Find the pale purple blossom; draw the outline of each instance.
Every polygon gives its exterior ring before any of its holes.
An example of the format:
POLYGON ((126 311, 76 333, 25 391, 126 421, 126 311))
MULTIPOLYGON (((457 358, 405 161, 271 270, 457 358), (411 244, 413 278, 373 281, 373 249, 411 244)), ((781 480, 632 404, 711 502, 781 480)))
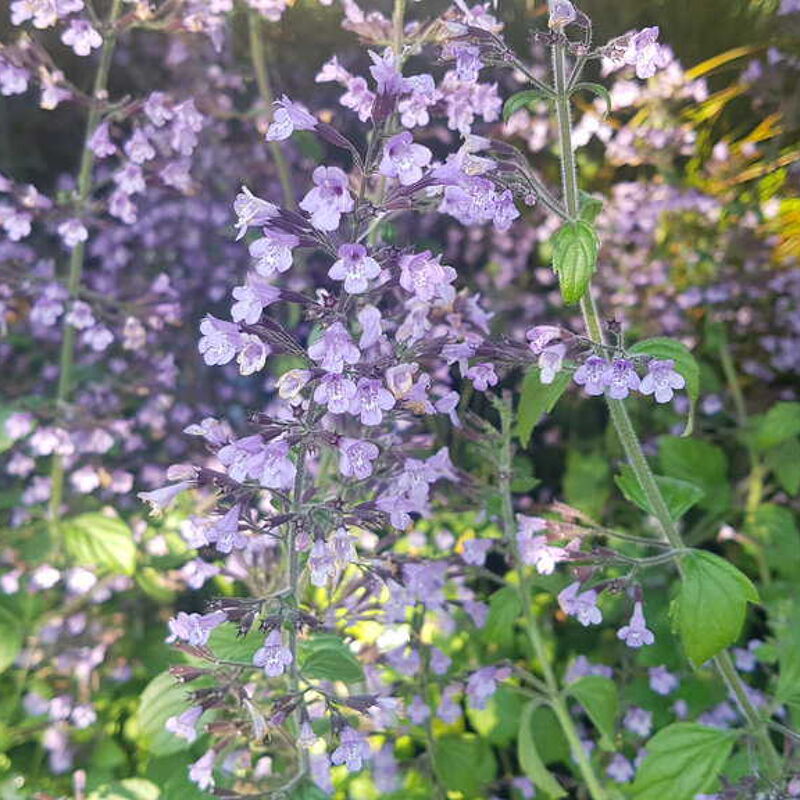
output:
POLYGON ((606 389, 608 396, 614 399, 623 399, 627 397, 630 391, 637 391, 640 386, 640 381, 633 364, 629 359, 619 358, 613 361, 608 375, 606 389))
POLYGON ((234 287, 232 294, 235 301, 231 307, 231 316, 234 322, 243 322, 250 325, 256 324, 260 319, 264 308, 270 306, 280 298, 280 290, 269 283, 262 277, 254 273, 248 273, 245 285, 234 287))
POLYGON ((336 562, 334 554, 322 539, 317 539, 312 546, 308 557, 307 566, 310 573, 311 583, 316 586, 321 587, 325 586, 329 578, 336 574, 336 562))
POLYGON ((347 726, 341 733, 339 738, 340 744, 331 755, 331 762, 335 765, 346 765, 349 772, 357 772, 361 770, 364 760, 368 760, 371 756, 371 750, 365 737, 359 731, 347 726))
POLYGON ((421 179, 423 174, 423 168, 428 166, 432 157, 432 153, 427 147, 413 142, 413 135, 407 131, 403 131, 389 138, 384 147, 383 156, 379 166, 379 172, 385 176, 398 179, 401 184, 405 186, 415 183, 421 179))
POLYGON ((610 378, 611 366, 605 358, 594 356, 590 356, 576 371, 574 375, 574 381, 579 385, 583 386, 587 394, 594 396, 598 396, 603 394, 610 378))
POLYGON ((68 219, 58 225, 58 233, 66 247, 71 249, 77 246, 79 243, 87 241, 88 237, 88 232, 86 228, 79 219, 68 219))
POLYGON ((351 414, 358 415, 362 424, 371 426, 380 424, 383 418, 383 413, 393 408, 395 404, 395 397, 384 386, 380 379, 360 378, 349 409, 351 414))
POLYGON ((206 530, 205 535, 208 542, 215 545, 216 549, 221 553, 228 554, 235 550, 239 550, 245 547, 248 539, 239 530, 239 520, 241 512, 241 506, 236 504, 224 514, 217 518, 206 530))
POLYGON ((654 634, 646 626, 646 622, 644 616, 642 603, 637 601, 634 605, 634 610, 630 619, 629 624, 620 628, 617 634, 618 638, 623 641, 631 648, 639 648, 645 645, 652 645, 655 639, 654 634))
POLYGON ((379 455, 379 448, 373 442, 345 437, 341 438, 339 445, 339 471, 345 477, 350 477, 363 481, 373 473, 373 462, 379 455))
POLYGON ((549 7, 549 17, 548 24, 550 28, 560 30, 576 20, 577 14, 575 8, 569 0, 551 0, 549 7))
POLYGON ((344 369, 345 364, 353 364, 358 363, 361 354, 344 325, 337 321, 325 330, 315 342, 308 347, 308 354, 311 359, 319 364, 321 368, 328 372, 341 373, 344 369))
POLYGON ((581 592, 581 583, 574 582, 559 593, 558 602, 561 609, 566 615, 576 617, 583 626, 598 624, 602 621, 602 614, 597 605, 598 596, 596 591, 592 589, 581 592))
POLYGON ((463 545, 462 558, 466 564, 481 567, 485 564, 486 558, 494 543, 492 539, 484 539, 474 538, 465 541, 463 545))
POLYGON ((350 407, 357 390, 354 381, 342 374, 336 373, 326 373, 320 380, 313 394, 315 402, 326 405, 329 412, 335 414, 345 413, 350 407))
POLYGON ((206 790, 213 789, 215 785, 213 774, 214 765, 216 754, 213 749, 209 749, 204 755, 190 765, 189 770, 189 778, 193 782, 202 790, 206 790))
POLYGON ((635 771, 633 766, 625 756, 619 753, 615 753, 606 769, 606 774, 613 780, 619 783, 627 783, 634 777, 635 771))
POLYGON ((666 696, 673 692, 680 684, 679 679, 664 666, 658 666, 649 668, 648 673, 650 688, 659 695, 666 696))
POLYGON ((658 42, 659 30, 658 26, 645 28, 633 34, 628 43, 628 47, 623 57, 624 63, 635 66, 636 76, 641 79, 646 79, 654 76, 657 70, 667 64, 669 60, 668 52, 658 42))
POLYGON ((623 719, 623 724, 626 729, 642 737, 649 736, 652 726, 652 712, 639 707, 633 706, 628 709, 623 719))
POLYGON ((66 45, 72 48, 76 55, 81 56, 88 56, 92 50, 102 46, 103 40, 100 34, 91 25, 88 21, 80 19, 71 19, 68 26, 61 35, 61 41, 66 45))
POLYGON ((209 314, 202 321, 200 327, 201 336, 198 347, 206 364, 211 365, 222 365, 230 362, 235 358, 242 343, 242 337, 237 324, 221 320, 209 314))
POLYGON ((242 186, 234 201, 234 209, 237 219, 236 225, 237 233, 237 240, 241 239, 246 233, 248 228, 262 226, 268 223, 278 212, 277 206, 254 195, 246 186, 242 186))
POLYGON ((555 379, 556 374, 561 371, 566 351, 566 347, 562 342, 543 348, 538 358, 539 376, 541 384, 550 385, 555 379))
POLYGON ((270 277, 277 273, 282 273, 286 271, 292 266, 293 260, 292 250, 300 243, 298 237, 288 233, 268 229, 264 229, 264 235, 250 244, 248 250, 253 259, 253 266, 257 273, 264 277, 270 277))
POLYGON ((190 742, 194 742, 197 737, 196 725, 203 712, 202 706, 192 706, 179 715, 172 716, 167 719, 164 726, 167 731, 190 742))
POLYGON ((262 647, 257 650, 253 656, 253 664, 263 668, 265 675, 269 677, 277 677, 283 674, 285 670, 293 661, 293 656, 291 650, 283 644, 281 632, 277 629, 273 629, 267 636, 262 647))
POLYGON ((420 253, 403 255, 400 259, 400 285, 407 291, 424 301, 429 302, 438 297, 445 299, 452 299, 454 291, 451 285, 457 276, 453 268, 440 263, 441 256, 432 257, 431 252, 427 250, 420 253))
POLYGON ((684 377, 674 369, 674 361, 670 359, 660 360, 654 359, 649 362, 647 375, 641 380, 640 389, 641 393, 647 395, 653 394, 657 403, 666 403, 672 400, 675 390, 684 388, 686 384, 684 377))
POLYGON ((350 294, 360 294, 367 290, 369 281, 377 277, 381 273, 381 268, 377 261, 367 254, 367 250, 362 244, 342 244, 337 251, 338 259, 331 267, 328 272, 328 276, 332 279, 344 282, 344 290, 350 294))
POLYGON ((237 355, 237 363, 239 367, 239 371, 241 375, 248 375, 253 374, 263 369, 267 358, 271 351, 268 345, 261 340, 256 334, 241 334, 240 340, 239 351, 237 355))
POLYGON ((317 124, 315 117, 301 104, 294 102, 284 94, 279 100, 275 101, 275 108, 272 121, 265 136, 267 141, 278 141, 288 139, 294 131, 303 130, 313 130, 317 124))
POLYGON ((203 615, 195 613, 178 612, 176 616, 168 621, 170 633, 167 641, 172 642, 178 639, 182 640, 193 646, 201 646, 205 645, 211 632, 228 619, 222 611, 216 611, 211 613, 203 615))
POLYGON ((466 377, 472 380, 475 389, 479 391, 485 391, 490 387, 497 385, 498 381, 498 377, 493 364, 487 362, 474 365, 467 370, 466 377))
POLYGON ((319 166, 313 171, 312 178, 315 187, 309 191, 299 203, 299 207, 311 215, 311 222, 314 227, 323 231, 335 231, 339 227, 341 215, 354 209, 354 200, 349 190, 347 175, 338 167, 319 166))
POLYGON ((472 673, 467 680, 466 693, 471 706, 476 709, 484 709, 488 701, 496 691, 498 681, 504 680, 510 676, 511 670, 506 667, 499 668, 491 666, 486 666, 472 673))

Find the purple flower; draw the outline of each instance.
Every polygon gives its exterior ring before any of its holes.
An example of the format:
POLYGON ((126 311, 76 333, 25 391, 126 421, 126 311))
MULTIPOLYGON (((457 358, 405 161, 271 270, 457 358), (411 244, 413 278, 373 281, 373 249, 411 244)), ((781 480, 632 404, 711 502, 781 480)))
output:
POLYGON ((428 705, 419 695, 415 695, 407 708, 407 714, 412 723, 418 725, 422 725, 430 716, 431 711, 428 705))
POLYGON ((202 321, 200 326, 201 338, 198 346, 206 365, 223 365, 229 363, 236 355, 242 344, 242 337, 237 324, 221 320, 209 314, 202 321))
POLYGON ((338 249, 337 253, 339 258, 331 267, 328 272, 328 276, 335 280, 344 281, 344 290, 350 294, 360 294, 367 290, 369 280, 376 278, 381 273, 381 268, 377 261, 368 255, 365 247, 360 244, 343 244, 338 249))
POLYGON ((303 400, 302 391, 312 378, 312 374, 309 370, 293 369, 286 372, 281 375, 277 382, 278 393, 280 398, 293 406, 301 404, 303 400))
POLYGON ((379 172, 388 177, 397 178, 402 185, 406 186, 415 183, 421 179, 423 174, 422 168, 427 166, 431 162, 432 155, 431 151, 422 145, 414 143, 412 134, 406 130, 391 137, 385 144, 382 158, 379 168, 379 172))
POLYGON ((272 352, 268 345, 262 341, 259 337, 253 334, 242 334, 240 341, 240 349, 237 358, 240 374, 245 375, 249 375, 259 371, 265 366, 267 356, 272 352))
POLYGON ((150 506, 151 512, 162 512, 177 496, 195 485, 195 482, 191 480, 186 480, 172 484, 147 492, 142 492, 138 493, 137 497, 150 506))
POLYGON ((328 578, 333 576, 336 572, 335 556, 325 542, 321 539, 317 539, 311 547, 307 564, 310 574, 311 583, 316 586, 323 587, 326 585, 328 578))
POLYGON ((195 741, 197 737, 196 725, 203 712, 203 708, 199 706, 193 706, 188 709, 179 715, 172 716, 167 719, 164 726, 166 730, 181 738, 185 739, 190 743, 195 741))
POLYGON ((256 455, 255 461, 250 464, 255 467, 255 476, 262 487, 276 489, 290 489, 293 485, 296 473, 295 464, 287 457, 290 447, 288 442, 284 440, 274 440, 265 446, 261 452, 256 455))
POLYGON ((381 322, 382 316, 379 309, 371 305, 366 305, 357 313, 357 318, 362 329, 361 336, 359 340, 359 346, 362 350, 370 347, 380 341, 382 330, 381 322))
POLYGON ((612 364, 610 372, 607 381, 607 393, 609 397, 616 399, 623 399, 627 397, 630 391, 637 391, 640 386, 640 381, 632 362, 627 359, 615 359, 612 364))
POLYGON ((345 364, 354 364, 358 362, 361 354, 358 348, 353 342, 351 336, 341 322, 335 322, 323 332, 321 336, 307 348, 309 357, 320 365, 326 372, 341 373, 345 364))
POLYGON ((546 347, 540 354, 538 360, 538 365, 540 372, 540 383, 547 385, 553 382, 557 373, 561 370, 566 352, 566 345, 559 343, 546 347))
POLYGON ((242 322, 252 325, 256 324, 260 319, 264 308, 268 307, 280 298, 280 290, 255 273, 249 273, 246 278, 246 285, 233 288, 232 294, 236 302, 231 306, 231 316, 234 322, 242 322))
POLYGON ((467 681, 466 694, 472 707, 479 710, 485 708, 488 701, 494 694, 497 688, 497 681, 506 679, 510 674, 510 669, 488 666, 482 668, 471 674, 467 681))
POLYGON ((635 773, 634 767, 626 757, 619 753, 615 753, 606 770, 606 774, 613 780, 619 783, 627 783, 632 779, 635 773))
POLYGON ((438 648, 434 647, 431 648, 430 665, 431 671, 436 675, 443 675, 447 673, 452 663, 452 659, 438 648))
POLYGON ((485 391, 491 386, 495 386, 498 382, 498 378, 495 372, 494 364, 489 363, 480 363, 474 365, 467 370, 466 377, 472 380, 474 387, 479 391, 485 391))
POLYGON ((239 519, 242 508, 237 504, 219 518, 205 532, 207 542, 215 544, 217 550, 222 553, 228 554, 235 550, 239 550, 245 547, 247 543, 247 538, 239 532, 239 519))
POLYGON ((478 78, 480 69, 484 66, 480 56, 480 50, 478 46, 470 44, 460 43, 449 46, 450 54, 455 58, 456 64, 456 73, 459 80, 466 83, 474 83, 478 78))
POLYGON ((253 664, 263 668, 266 676, 271 677, 277 677, 283 674, 286 667, 292 663, 293 657, 290 649, 283 645, 281 634, 279 630, 273 629, 266 638, 263 646, 256 651, 253 656, 253 664))
POLYGON ((623 724, 626 729, 642 737, 648 737, 652 728, 652 713, 636 706, 632 706, 626 713, 623 720, 623 724))
POLYGON ((464 541, 463 546, 462 558, 466 564, 482 567, 485 564, 486 558, 494 543, 492 539, 484 539, 475 538, 464 541))
POLYGON ((339 414, 347 412, 356 393, 356 384, 349 378, 337 373, 327 373, 321 379, 314 392, 314 401, 321 404, 326 404, 330 413, 339 414))
POLYGON ((400 278, 400 285, 407 291, 423 301, 430 302, 437 296, 445 299, 454 297, 454 290, 450 285, 457 276, 454 268, 440 264, 440 256, 432 257, 430 251, 426 250, 420 253, 403 255, 399 261, 401 273, 400 278))
POLYGON ((627 50, 623 56, 624 63, 635 66, 637 78, 644 79, 652 77, 659 68, 666 65, 669 57, 667 52, 658 43, 659 29, 656 25, 644 29, 636 33, 630 38, 627 50))
POLYGON ((373 63, 369 70, 376 83, 377 93, 383 95, 396 96, 408 90, 408 83, 397 68, 395 55, 391 48, 386 48, 381 56, 372 51, 368 51, 369 56, 373 63))
POLYGON ((574 375, 574 381, 579 385, 584 386, 586 393, 592 396, 599 396, 603 393, 610 377, 611 367, 606 359, 596 356, 590 356, 576 371, 574 375))
POLYGON ((166 641, 170 642, 180 639, 194 646, 202 646, 207 643, 209 635, 214 629, 227 620, 226 615, 221 610, 204 615, 193 613, 180 612, 168 621, 170 635, 166 641))
POLYGON ((350 406, 350 413, 359 415, 362 424, 371 426, 380 424, 383 417, 383 412, 392 409, 395 404, 395 397, 384 386, 380 379, 359 378, 356 391, 350 406))
POLYGON ((637 601, 634 605, 634 610, 628 625, 624 626, 619 630, 617 635, 620 640, 624 641, 630 648, 639 648, 644 645, 651 645, 654 641, 654 635, 646 626, 646 622, 644 616, 642 603, 637 601))
POLYGON ((258 274, 267 277, 287 271, 292 265, 293 260, 292 251, 299 243, 299 239, 294 235, 278 231, 264 229, 264 236, 252 242, 249 246, 249 253, 254 258, 253 266, 258 274))
POLYGON ((61 35, 61 41, 66 45, 72 48, 76 55, 81 56, 88 56, 92 50, 102 46, 103 40, 99 33, 94 29, 88 21, 77 19, 71 19, 69 26, 61 35))
POLYGON ((335 765, 346 765, 349 772, 356 772, 362 769, 363 760, 368 760, 371 756, 371 750, 364 736, 353 728, 346 727, 340 735, 340 744, 331 755, 331 762, 335 765))
POLYGON ((345 477, 352 477, 362 481, 371 475, 373 471, 372 463, 379 455, 379 449, 373 442, 343 437, 339 444, 339 452, 340 456, 339 465, 340 473, 345 477))
POLYGON ((561 337, 561 329, 555 326, 543 325, 529 329, 526 333, 526 337, 529 342, 529 347, 535 355, 540 355, 546 346, 551 342, 561 337))
POLYGON ((588 590, 580 593, 581 584, 575 581, 559 593, 558 602, 561 609, 567 615, 576 617, 583 626, 588 626, 592 624, 599 624, 602 620, 602 614, 597 605, 598 596, 596 590, 588 590))
POLYGON ((530 779, 524 776, 516 776, 511 781, 511 785, 519 794, 524 800, 533 800, 536 794, 534 785, 530 779))
POLYGON ((333 231, 338 229, 342 214, 352 211, 354 207, 354 201, 349 189, 347 176, 339 167, 318 166, 311 175, 315 188, 311 189, 299 203, 300 207, 311 215, 311 222, 314 227, 323 231, 333 231))
POLYGON ((665 666, 650 667, 648 671, 650 688, 655 692, 663 696, 669 695, 672 692, 679 686, 679 681, 677 677, 667 670, 665 666))
POLYGON ((685 387, 685 379, 681 374, 674 370, 674 361, 670 359, 660 360, 654 359, 649 362, 647 375, 641 380, 640 389, 641 393, 645 395, 654 394, 657 403, 666 403, 672 400, 675 389, 681 389, 685 387))
POLYGON ((58 225, 58 233, 67 248, 71 249, 77 246, 81 242, 87 241, 88 237, 88 232, 86 228, 79 219, 69 219, 58 225))
POLYGON ((275 109, 272 120, 265 137, 267 141, 276 141, 288 139, 295 130, 312 130, 316 127, 317 121, 314 116, 310 114, 304 106, 294 102, 284 95, 274 103, 275 109))
POLYGON ((551 29, 562 29, 574 21, 577 16, 575 8, 569 0, 552 0, 550 4, 550 11, 548 24, 551 29))
POLYGON ((764 644, 761 640, 753 639, 748 642, 747 649, 741 648, 734 648, 733 653, 737 669, 746 672, 753 672, 756 668, 758 660, 755 651, 764 644))
POLYGON ((461 688, 456 685, 451 685, 444 689, 437 711, 437 717, 448 724, 452 724, 458 721, 462 716, 462 707, 455 699, 461 688))
POLYGON ((196 761, 191 764, 189 770, 189 778, 193 782, 202 790, 206 790, 213 789, 215 784, 213 775, 214 763, 216 754, 214 750, 210 749, 196 761))
POLYGON ((256 196, 246 187, 242 186, 234 201, 234 209, 237 219, 236 225, 237 233, 237 241, 243 237, 249 227, 256 227, 265 225, 271 219, 279 213, 275 205, 256 196))

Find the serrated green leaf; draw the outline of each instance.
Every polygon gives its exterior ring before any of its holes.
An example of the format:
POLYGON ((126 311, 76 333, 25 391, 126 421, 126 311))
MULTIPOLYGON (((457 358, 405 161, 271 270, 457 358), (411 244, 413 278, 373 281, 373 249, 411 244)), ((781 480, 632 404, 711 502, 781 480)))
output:
POLYGON ((783 442, 800 434, 800 402, 780 402, 771 408, 759 421, 755 433, 754 442, 757 448, 764 451, 776 446, 783 442))
POLYGON ((619 708, 618 690, 613 681, 603 676, 590 675, 582 678, 567 686, 566 691, 582 705, 595 726, 601 735, 601 745, 604 749, 613 750, 615 733, 616 720, 619 708))
POLYGON ((606 116, 612 112, 612 102, 610 92, 601 84, 590 82, 580 82, 575 85, 571 93, 571 95, 579 91, 589 91, 601 98, 606 103, 606 110, 603 116, 606 116))
POLYGON ((188 708, 190 704, 185 687, 181 685, 167 672, 162 672, 150 681, 143 691, 136 711, 133 718, 133 729, 135 737, 141 747, 156 756, 166 756, 190 748, 190 742, 171 733, 164 728, 167 719, 180 714, 188 708))
POLYGON ((534 367, 527 373, 523 382, 519 404, 517 418, 516 434, 522 444, 527 446, 532 433, 544 414, 551 413, 570 381, 570 374, 563 370, 556 374, 552 384, 541 384, 539 367, 534 367))
POLYGON ((767 564, 781 576, 791 581, 800 581, 800 531, 792 509, 765 502, 758 507, 747 527, 747 531, 763 546, 764 554, 767 564))
POLYGON ((564 223, 553 235, 551 242, 553 250, 553 268, 558 276, 561 293, 565 303, 572 304, 579 302, 588 287, 596 267, 598 250, 598 239, 593 227, 583 219, 564 223))
POLYGON ((444 736, 434 742, 433 751, 437 773, 448 790, 462 792, 469 797, 480 796, 483 787, 495 779, 497 767, 492 749, 486 741, 472 734, 444 736))
POLYGON ((503 106, 502 118, 505 123, 516 111, 526 108, 535 103, 546 101, 550 99, 547 94, 540 90, 536 89, 524 90, 511 95, 505 102, 503 106))
POLYGON ((505 649, 512 643, 514 634, 514 625, 521 612, 521 605, 518 591, 515 587, 507 586, 493 593, 489 601, 489 610, 485 624, 480 636, 488 646, 494 644, 501 649, 505 649))
POLYGON ((737 735, 734 731, 723 730, 687 722, 678 722, 670 725, 660 731, 645 744, 647 755, 639 768, 631 790, 631 797, 635 800, 693 800, 695 796, 713 788, 723 767, 729 756, 737 735))
POLYGON ((0 606, 0 674, 12 665, 20 652, 23 644, 23 632, 20 620, 4 607, 0 606))
POLYGON ((699 396, 700 382, 700 371, 698 363, 687 347, 677 340, 664 337, 658 337, 638 342, 629 348, 630 353, 636 355, 649 355, 659 359, 672 359, 675 363, 675 370, 683 376, 686 382, 686 391, 690 404, 689 416, 682 435, 685 437, 690 435, 693 429, 696 404, 699 396))
POLYGON ((697 501, 701 508, 711 511, 723 511, 729 507, 731 502, 731 494, 727 456, 722 449, 702 440, 670 436, 659 438, 659 462, 664 475, 686 481, 700 487, 705 495, 697 501))
POLYGON ((741 632, 745 617, 747 602, 757 603, 759 599, 758 592, 747 576, 726 560, 706 551, 694 550, 683 557, 683 573, 680 587, 672 608, 672 618, 675 629, 679 634, 688 658, 698 667, 736 641, 741 632))
POLYGON ((62 531, 67 551, 78 564, 95 566, 107 572, 130 575, 134 573, 137 553, 133 535, 127 524, 119 518, 97 513, 88 513, 67 520, 62 523, 62 531))
MULTIPOLYGON (((655 480, 672 518, 675 522, 704 497, 704 490, 692 483, 676 478, 665 476, 655 475, 655 480)), ((615 482, 626 498, 650 514, 654 514, 649 501, 638 481, 635 473, 629 465, 623 465, 621 473, 615 477, 615 482)))
POLYGON ((794 496, 800 492, 800 438, 789 438, 767 452, 766 463, 768 467, 774 474, 781 486, 789 495, 794 496))
POLYGON ((343 641, 339 637, 327 635, 315 637, 305 643, 301 651, 300 662, 301 671, 305 677, 326 680, 342 681, 348 683, 356 683, 364 680, 363 670, 360 663, 343 641))
POLYGON ((533 715, 541 701, 531 701, 524 708, 521 716, 517 744, 517 753, 520 766, 529 779, 535 784, 536 788, 550 798, 561 798, 567 796, 566 792, 560 785, 552 774, 546 767, 537 749, 533 729, 533 715))
POLYGON ((589 224, 593 224, 603 207, 603 200, 598 196, 580 190, 579 201, 579 218, 589 224))

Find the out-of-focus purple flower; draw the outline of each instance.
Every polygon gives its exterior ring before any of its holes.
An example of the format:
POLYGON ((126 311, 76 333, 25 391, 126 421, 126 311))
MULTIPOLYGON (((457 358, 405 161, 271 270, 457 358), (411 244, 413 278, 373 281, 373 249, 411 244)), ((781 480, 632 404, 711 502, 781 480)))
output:
POLYGON ((501 668, 487 666, 473 672, 467 680, 466 693, 471 706, 476 709, 484 709, 488 701, 496 691, 498 681, 504 680, 510 676, 511 670, 505 667, 501 668))
POLYGON ((189 770, 189 778, 193 782, 202 790, 209 790, 214 788, 215 784, 213 773, 214 765, 216 754, 214 750, 210 749, 205 753, 196 761, 191 764, 189 770))
POLYGON ((607 360, 604 358, 596 356, 590 356, 576 371, 574 375, 574 381, 579 385, 583 386, 588 395, 597 396, 603 394, 610 378, 611 368, 607 360))
POLYGON ((669 695, 672 692, 679 686, 679 681, 677 677, 667 670, 664 665, 649 668, 648 672, 650 688, 655 692, 663 696, 669 695))
POLYGON ((412 134, 406 130, 391 137, 385 144, 382 158, 379 168, 379 172, 388 177, 397 178, 402 185, 410 185, 420 180, 423 174, 423 170, 431 161, 432 153, 426 146, 414 143, 412 134))
POLYGON ((606 770, 606 774, 615 781, 619 783, 627 783, 632 779, 635 773, 634 767, 626 757, 620 753, 616 753, 611 760, 606 770))
POLYGON ((193 481, 187 480, 168 485, 152 491, 138 493, 137 497, 141 500, 149 505, 152 512, 162 512, 177 496, 190 488, 194 485, 193 481))
POLYGON ((315 117, 301 104, 294 102, 284 94, 279 100, 275 101, 275 108, 273 118, 266 134, 266 141, 278 141, 288 139, 295 130, 313 130, 317 124, 315 117))
POLYGON ((620 358, 613 361, 607 381, 607 393, 609 397, 616 399, 623 399, 627 397, 630 391, 637 391, 640 386, 640 381, 632 362, 627 359, 620 358))
POLYGON ((352 477, 358 480, 364 480, 373 473, 373 462, 379 455, 379 448, 373 443, 368 441, 343 437, 339 444, 339 452, 340 456, 339 465, 340 473, 345 477, 352 477))
POLYGON ((479 391, 485 391, 491 386, 497 385, 498 381, 498 377, 493 364, 487 362, 474 365, 467 370, 466 377, 472 380, 474 387, 479 391))
POLYGON ((312 546, 309 555, 307 566, 309 570, 312 584, 319 587, 325 586, 329 578, 336 574, 336 568, 335 557, 330 549, 323 540, 317 539, 312 546))
POLYGON ((338 249, 337 253, 339 258, 331 267, 328 272, 328 276, 334 280, 343 281, 345 291, 351 294, 359 294, 365 292, 368 287, 368 281, 377 277, 381 273, 381 268, 377 261, 367 254, 367 250, 362 244, 343 244, 338 249))
POLYGON ((746 672, 753 672, 756 668, 758 660, 755 652, 759 647, 763 645, 763 641, 756 639, 748 641, 747 649, 741 648, 734 648, 733 653, 737 669, 746 672))
POLYGON ((626 729, 642 737, 649 736, 652 726, 652 713, 640 707, 633 706, 628 709, 623 720, 623 724, 626 729))
POLYGON ((364 760, 368 760, 371 756, 371 749, 363 734, 350 727, 346 727, 340 734, 339 745, 331 755, 331 762, 335 765, 346 765, 349 772, 357 772, 361 770, 364 760))
POLYGON ((180 639, 194 646, 202 646, 206 644, 210 633, 227 619, 226 615, 219 610, 211 613, 203 615, 195 613, 178 612, 176 616, 168 621, 170 635, 166 641, 170 642, 180 639))
POLYGON ((265 674, 269 677, 277 677, 283 674, 286 668, 293 662, 292 650, 283 645, 281 633, 278 629, 274 629, 268 634, 262 647, 257 650, 253 656, 253 664, 263 668, 265 674))
POLYGON ((463 545, 462 557, 465 563, 474 566, 484 566, 487 555, 494 544, 494 540, 486 539, 473 538, 465 541, 463 545))
POLYGON ((459 720, 463 714, 461 705, 455 700, 460 691, 460 687, 456 685, 446 686, 444 690, 436 713, 438 718, 448 724, 452 724, 459 720))
POLYGON ((602 620, 602 614, 597 605, 598 594, 595 590, 580 591, 581 586, 580 582, 574 582, 559 593, 558 602, 561 609, 567 615, 576 617, 582 625, 587 626, 594 624, 599 624, 602 620))
POLYGON ((657 403, 666 403, 672 400, 675 390, 684 388, 686 384, 683 376, 674 369, 674 361, 670 359, 660 360, 654 359, 649 362, 647 375, 641 380, 640 389, 641 393, 647 395, 653 394, 657 403))
POLYGON ((550 28, 556 30, 561 30, 568 25, 575 21, 577 14, 575 8, 569 0, 551 0, 549 7, 549 18, 548 23, 550 28))
POLYGON ((430 663, 430 668, 434 675, 444 675, 449 669, 453 660, 438 648, 434 647, 431 648, 430 663))
POLYGON ((236 504, 206 529, 206 537, 208 542, 214 544, 217 550, 222 553, 227 554, 245 547, 247 543, 247 537, 239 531, 239 522, 241 510, 241 506, 236 504))
POLYGON ((66 45, 72 48, 76 55, 81 56, 88 56, 92 50, 102 46, 103 40, 98 31, 94 29, 88 21, 79 19, 71 19, 67 27, 61 35, 61 41, 66 45))
POLYGON ((88 237, 88 232, 86 228, 79 219, 68 219, 58 225, 58 233, 67 248, 71 249, 77 246, 79 243, 87 241, 88 237))
POLYGON ((631 36, 628 46, 623 58, 625 63, 634 66, 638 78, 646 79, 654 76, 657 70, 668 63, 669 57, 664 48, 658 44, 659 26, 645 28, 631 36))
POLYGON ((300 207, 311 215, 311 222, 314 227, 323 231, 335 231, 339 227, 341 215, 354 209, 354 200, 349 190, 347 175, 338 167, 317 166, 312 175, 314 186, 299 203, 300 207))
POLYGON ((194 742, 197 737, 196 725, 203 712, 203 708, 199 706, 192 706, 179 715, 172 716, 167 719, 164 726, 167 731, 190 742, 194 742))
POLYGON ((617 634, 618 638, 623 641, 631 648, 639 648, 645 645, 651 645, 655 640, 654 634, 646 626, 642 603, 637 601, 634 605, 634 609, 629 624, 620 628, 617 634))
POLYGON ((525 776, 516 776, 511 781, 511 785, 519 794, 524 800, 532 800, 536 797, 535 787, 531 780, 525 776))

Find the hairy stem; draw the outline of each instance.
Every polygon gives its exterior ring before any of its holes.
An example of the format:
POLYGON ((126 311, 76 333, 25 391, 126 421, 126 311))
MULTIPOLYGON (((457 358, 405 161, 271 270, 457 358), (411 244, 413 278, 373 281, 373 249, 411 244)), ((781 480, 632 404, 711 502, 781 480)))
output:
POLYGON ((608 796, 595 773, 587 753, 583 746, 562 694, 547 651, 536 617, 531 607, 532 589, 525 567, 521 559, 515 534, 516 530, 512 499, 511 482, 513 453, 512 436, 512 409, 509 400, 499 407, 501 418, 501 449, 498 466, 500 471, 498 481, 502 504, 502 515, 504 536, 512 550, 517 567, 518 579, 518 588, 526 633, 538 661, 544 679, 548 704, 553 710, 568 741, 571 753, 593 800, 605 800, 608 796))
MULTIPOLYGON (((92 192, 92 172, 95 156, 90 146, 91 138, 100 123, 102 106, 106 99, 109 73, 117 36, 115 25, 120 13, 122 0, 113 0, 106 25, 99 61, 93 85, 91 102, 85 130, 84 140, 79 167, 74 205, 82 212, 92 192)), ((59 361, 59 378, 55 400, 57 414, 61 413, 72 396, 75 352, 75 328, 68 322, 65 314, 59 361)), ((51 466, 51 488, 49 504, 49 518, 54 530, 60 521, 65 476, 63 456, 54 454, 51 466)), ((70 300, 76 300, 80 293, 85 257, 85 242, 78 242, 71 252, 67 280, 67 288, 70 300)))
MULTIPOLYGON (((658 523, 663 537, 675 549, 685 548, 682 537, 670 513, 645 456, 623 400, 607 399, 610 417, 630 465, 658 523)), ((579 192, 576 167, 572 143, 567 80, 567 56, 565 44, 553 46, 553 65, 562 172, 562 184, 565 204, 571 216, 577 215, 579 206, 579 192)), ((765 721, 749 699, 744 683, 735 668, 728 652, 724 652, 714 658, 714 663, 748 723, 760 750, 766 775, 772 779, 780 776, 782 769, 781 760, 772 743, 765 721)), ((587 330, 593 340, 604 343, 605 339, 598 310, 590 287, 581 301, 581 309, 587 330)))
MULTIPOLYGON (((274 96, 270 82, 266 62, 262 26, 262 18, 256 10, 250 8, 248 19, 249 46, 251 60, 261 100, 265 107, 269 119, 271 119, 274 100, 274 96)), ((268 145, 275 164, 282 191, 284 204, 288 209, 293 210, 298 206, 287 162, 279 141, 269 141, 268 145)))

